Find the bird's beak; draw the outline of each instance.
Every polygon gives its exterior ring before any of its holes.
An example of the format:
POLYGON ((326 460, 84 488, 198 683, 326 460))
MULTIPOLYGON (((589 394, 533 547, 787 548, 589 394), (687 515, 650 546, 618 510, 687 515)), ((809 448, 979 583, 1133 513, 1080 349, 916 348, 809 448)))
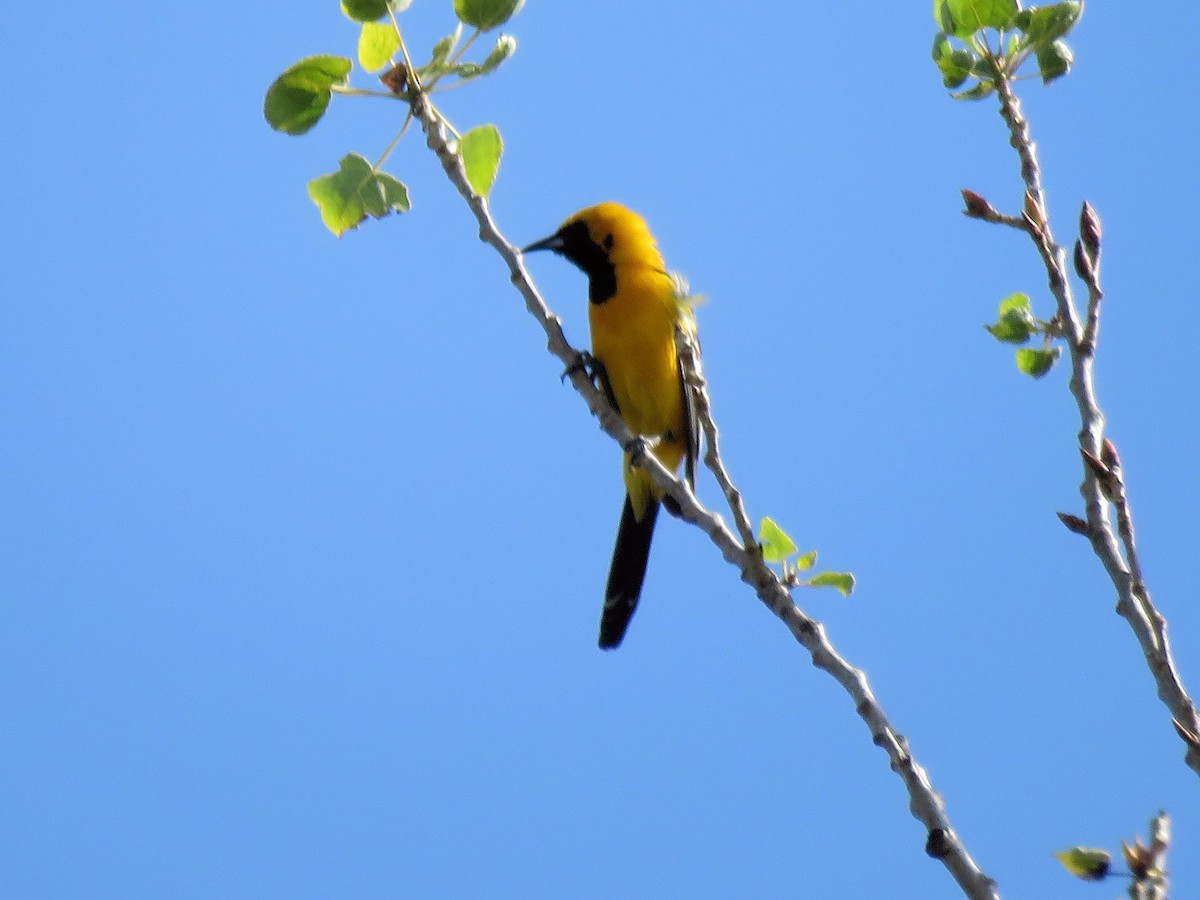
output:
POLYGON ((564 246, 564 239, 560 231, 555 234, 533 243, 523 248, 522 253, 525 254, 531 252, 545 250, 550 250, 554 252, 561 252, 564 246))

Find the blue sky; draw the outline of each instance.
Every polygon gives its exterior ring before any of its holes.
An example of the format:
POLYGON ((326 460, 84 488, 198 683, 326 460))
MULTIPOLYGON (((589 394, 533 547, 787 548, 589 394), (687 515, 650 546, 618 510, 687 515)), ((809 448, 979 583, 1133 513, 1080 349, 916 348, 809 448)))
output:
MULTIPOLYGON (((902 787, 846 699, 693 529, 661 519, 641 609, 618 653, 595 649, 596 622, 621 500, 618 453, 568 387, 499 263, 414 133, 390 166, 412 189, 414 210, 335 240, 322 226, 304 186, 352 149, 374 159, 396 131, 398 106, 340 101, 316 130, 299 140, 271 132, 260 118, 263 90, 287 64, 318 51, 352 55, 356 32, 332 3, 215 3, 170 16, 141 3, 73 9, 69 32, 20 6, 5 14, 17 56, 0 149, 8 176, 0 402, 4 423, 0 557, 0 894, 17 897, 244 897, 959 896, 944 868, 928 859, 902 787)), ((946 800, 952 823, 1007 897, 1099 897, 1124 889, 1070 882, 1050 854, 1078 842, 1114 848, 1163 807, 1175 817, 1175 893, 1197 893, 1196 783, 1099 564, 1053 513, 1079 510, 1076 417, 1062 370, 1031 383, 982 329, 1005 294, 1025 289, 1048 315, 1045 279, 1025 239, 960 215, 960 187, 1016 212, 1018 171, 994 105, 950 102, 928 57, 934 28, 928 2, 747 12, 709 3, 530 3, 510 25, 521 46, 499 74, 443 99, 457 126, 496 122, 508 144, 491 204, 502 229, 519 244, 544 236, 576 208, 614 198, 646 215, 669 261, 709 298, 699 321, 726 458, 755 518, 771 514, 829 568, 855 571, 858 592, 797 595, 871 684, 946 800)), ((1166 615, 1185 682, 1200 691, 1200 613, 1194 600, 1197 303, 1194 67, 1151 29, 1191 34, 1200 14, 1177 1, 1155 8, 1091 3, 1072 40, 1077 68, 1050 89, 1022 84, 1060 240, 1086 197, 1104 219, 1106 296, 1097 385, 1125 466, 1150 587, 1166 615)), ((586 344, 584 280, 549 255, 530 266, 573 341, 586 344)), ((418 0, 405 18, 413 45, 426 48, 453 26, 449 2, 418 0)))

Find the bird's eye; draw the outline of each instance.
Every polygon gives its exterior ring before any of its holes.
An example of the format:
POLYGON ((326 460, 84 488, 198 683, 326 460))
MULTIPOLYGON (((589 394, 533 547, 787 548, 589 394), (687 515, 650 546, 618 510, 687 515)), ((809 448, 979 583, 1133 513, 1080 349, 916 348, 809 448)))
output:
POLYGON ((612 234, 607 234, 603 240, 603 247, 607 250, 611 250, 614 242, 612 234))

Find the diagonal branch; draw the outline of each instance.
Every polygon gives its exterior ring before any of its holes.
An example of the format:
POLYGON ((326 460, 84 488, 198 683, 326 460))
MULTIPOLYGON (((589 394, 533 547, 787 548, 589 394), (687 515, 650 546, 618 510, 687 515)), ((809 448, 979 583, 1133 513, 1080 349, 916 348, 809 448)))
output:
MULTIPOLYGON (((635 453, 635 461, 679 504, 681 517, 705 531, 726 560, 738 568, 742 578, 809 652, 814 665, 829 673, 841 685, 870 731, 873 741, 887 752, 892 769, 901 777, 909 793, 911 813, 927 828, 926 852, 942 861, 967 896, 979 900, 999 898, 995 883, 978 868, 950 824, 941 795, 935 790, 924 768, 913 758, 905 738, 894 728, 869 686, 866 675, 839 655, 826 635, 824 626, 801 611, 774 573, 767 566, 753 541, 740 497, 726 473, 718 477, 734 511, 743 539, 739 541, 721 518, 701 505, 686 483, 678 479, 651 454, 637 451, 645 446, 628 428, 579 365, 581 354, 566 341, 559 318, 552 313, 530 279, 520 252, 502 236, 492 217, 487 199, 473 193, 455 147, 450 143, 442 119, 425 94, 418 91, 411 96, 413 114, 425 132, 429 148, 436 154, 445 172, 475 216, 481 240, 492 246, 507 264, 515 287, 522 294, 528 309, 546 333, 549 351, 565 365, 572 383, 609 436, 635 453)), ((699 383, 710 455, 716 456, 716 429, 711 424, 707 395, 699 383)), ((724 472, 724 465, 714 465, 714 472, 724 472)))
POLYGON ((1168 638, 1166 621, 1154 605, 1144 581, 1135 542, 1131 510, 1114 445, 1104 439, 1105 420, 1097 398, 1094 380, 1094 367, 1102 293, 1099 282, 1099 220, 1086 204, 1081 223, 1083 247, 1076 247, 1076 268, 1089 290, 1086 326, 1082 324, 1071 290, 1065 250, 1054 240, 1046 207, 1038 160, 1027 122, 1008 79, 1002 75, 995 82, 1002 117, 1010 133, 1010 142, 1019 156, 1026 193, 1025 216, 1030 235, 1045 265, 1050 289, 1057 306, 1057 318, 1068 348, 1072 372, 1069 386, 1080 414, 1079 446, 1085 461, 1081 490, 1086 510, 1086 534, 1119 595, 1116 610, 1127 621, 1141 646, 1157 688, 1187 746, 1186 763, 1200 775, 1200 748, 1184 735, 1200 735, 1200 716, 1176 669, 1168 638), (1116 507, 1117 525, 1115 530, 1109 508, 1116 507))

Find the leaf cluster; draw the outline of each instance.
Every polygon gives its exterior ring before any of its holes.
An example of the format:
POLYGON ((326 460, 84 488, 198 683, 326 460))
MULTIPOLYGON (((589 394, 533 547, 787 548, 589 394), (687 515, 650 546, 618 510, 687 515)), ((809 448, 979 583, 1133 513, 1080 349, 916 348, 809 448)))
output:
POLYGON ((934 16, 940 30, 934 38, 932 56, 952 97, 963 100, 979 100, 991 94, 999 80, 1014 78, 1026 60, 1034 59, 1043 84, 1047 84, 1067 73, 1074 60, 1072 51, 1063 39, 1075 26, 1083 12, 1083 3, 1076 0, 1023 9, 1019 0, 934 0, 934 16), (970 87, 960 90, 969 80, 974 82, 970 87))
POLYGON ((840 572, 819 572, 806 579, 800 574, 812 570, 817 558, 817 550, 811 550, 801 555, 793 540, 770 517, 763 517, 757 537, 764 562, 780 565, 783 584, 790 588, 800 586, 813 588, 832 587, 848 598, 854 589, 855 581, 853 574, 840 572))
POLYGON ((983 327, 998 340, 1005 343, 1020 345, 1028 343, 1034 336, 1042 335, 1046 344, 1040 348, 1021 348, 1016 351, 1017 368, 1023 373, 1035 378, 1040 378, 1048 372, 1061 355, 1061 348, 1050 343, 1058 333, 1052 321, 1043 321, 1033 316, 1030 298, 1025 293, 1016 292, 1000 301, 997 322, 983 327))
MULTIPOLYGON (((412 0, 341 0, 341 12, 360 26, 357 48, 358 65, 366 72, 379 72, 385 90, 350 87, 350 76, 355 63, 347 56, 319 55, 305 58, 286 69, 268 88, 264 102, 264 118, 273 129, 292 135, 306 134, 325 116, 334 95, 386 97, 410 105, 399 133, 375 163, 354 152, 341 159, 338 170, 309 181, 308 191, 327 227, 339 236, 355 228, 369 216, 376 218, 411 209, 407 185, 381 169, 412 121, 411 105, 420 94, 431 107, 430 96, 489 75, 516 52, 516 38, 501 33, 490 51, 478 62, 465 57, 480 36, 501 26, 520 10, 525 0, 452 0, 458 22, 453 32, 435 43, 425 63, 415 64, 403 37, 398 16, 407 10, 412 0)), ((486 197, 494 184, 504 144, 495 125, 483 125, 460 134, 440 112, 436 113, 458 139, 457 149, 468 181, 476 194, 486 197)))

